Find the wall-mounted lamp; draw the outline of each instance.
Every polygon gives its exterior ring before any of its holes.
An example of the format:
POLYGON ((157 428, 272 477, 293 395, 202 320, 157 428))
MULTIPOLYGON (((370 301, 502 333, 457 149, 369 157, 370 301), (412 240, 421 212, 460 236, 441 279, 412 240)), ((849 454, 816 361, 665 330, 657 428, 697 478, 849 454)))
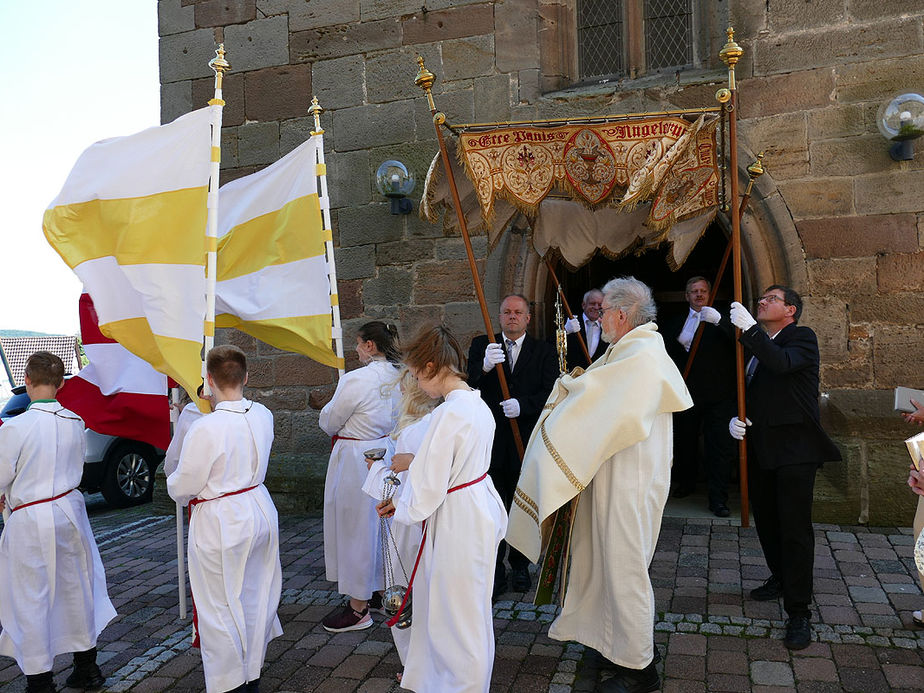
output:
POLYGON ((380 193, 391 199, 391 215, 406 214, 411 212, 413 208, 412 201, 406 198, 414 189, 415 181, 413 176, 402 162, 394 160, 388 160, 381 164, 376 172, 376 184, 380 193))
POLYGON ((910 160, 914 158, 914 149, 913 140, 924 134, 924 97, 916 93, 909 92, 900 94, 890 99, 880 106, 877 115, 877 124, 882 135, 892 143, 889 149, 890 157, 895 161, 910 160))

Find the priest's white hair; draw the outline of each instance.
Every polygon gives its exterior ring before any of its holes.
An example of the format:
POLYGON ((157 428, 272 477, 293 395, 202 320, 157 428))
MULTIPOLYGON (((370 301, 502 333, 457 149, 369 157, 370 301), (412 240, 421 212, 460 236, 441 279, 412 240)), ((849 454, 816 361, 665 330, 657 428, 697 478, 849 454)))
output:
POLYGON ((656 305, 651 290, 647 285, 633 277, 629 276, 612 279, 606 283, 602 289, 605 303, 609 307, 621 309, 625 312, 631 325, 637 327, 656 319, 656 305))

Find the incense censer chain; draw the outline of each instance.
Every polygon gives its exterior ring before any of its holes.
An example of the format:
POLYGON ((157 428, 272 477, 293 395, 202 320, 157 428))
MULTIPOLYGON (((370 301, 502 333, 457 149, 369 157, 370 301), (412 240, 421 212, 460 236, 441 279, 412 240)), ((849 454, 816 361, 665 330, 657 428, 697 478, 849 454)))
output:
MULTIPOLYGON (((390 527, 390 521, 384 517, 380 517, 383 573, 385 589, 382 600, 383 609, 389 617, 394 617, 401 608, 407 590, 408 576, 395 539, 390 527), (404 579, 404 585, 395 583, 391 554, 393 548, 404 579)), ((385 502, 392 499, 397 488, 402 483, 394 472, 390 472, 384 479, 381 500, 385 502)), ((397 628, 408 628, 411 624, 411 604, 409 598, 401 613, 401 617, 396 624, 397 628)))

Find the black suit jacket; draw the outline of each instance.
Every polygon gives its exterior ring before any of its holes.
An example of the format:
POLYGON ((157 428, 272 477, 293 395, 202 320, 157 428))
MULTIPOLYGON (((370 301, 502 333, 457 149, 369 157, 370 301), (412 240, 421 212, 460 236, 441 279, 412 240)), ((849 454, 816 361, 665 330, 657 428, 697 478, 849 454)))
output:
MULTIPOLYGON (((508 362, 504 362, 503 367, 511 397, 519 401, 521 412, 517 420, 520 432, 525 446, 559 374, 557 354, 554 348, 546 342, 537 340, 526 333, 512 373, 508 362)), ((481 369, 488 340, 487 336, 480 335, 473 340, 468 355, 468 382, 471 387, 478 389, 494 415, 496 425, 494 453, 509 454, 511 449, 516 457, 511 427, 499 404, 504 398, 501 392, 497 371, 493 368, 487 374, 481 369)), ((503 343, 503 336, 497 333, 494 338, 495 343, 503 343)), ((519 469, 519 460, 515 459, 516 465, 519 469)))
POLYGON ((746 350, 746 364, 754 355, 759 361, 746 390, 747 418, 753 422, 746 433, 749 460, 765 469, 775 469, 787 465, 841 460, 841 454, 821 426, 818 402, 819 386, 819 352, 815 333, 808 327, 789 324, 773 340, 757 325, 742 333, 740 339, 746 350))
MULTIPOLYGON (((580 332, 567 335, 567 353, 566 357, 567 365, 569 371, 576 367, 581 367, 586 369, 590 364, 587 360, 578 338, 578 333, 583 340, 585 345, 589 348, 589 343, 586 331, 586 326, 584 322, 584 315, 583 312, 576 316, 580 324, 580 332)), ((591 362, 595 361, 604 354, 609 345, 601 335, 596 348, 594 352, 590 354, 591 358, 591 362)))
MULTIPOLYGON (((718 325, 702 322, 702 337, 694 358, 692 366, 687 378, 687 385, 695 403, 711 403, 737 399, 736 386, 734 328, 725 317, 718 325)), ((668 319, 661 330, 668 353, 679 369, 683 373, 689 354, 677 340, 686 321, 689 310, 680 315, 668 319)))

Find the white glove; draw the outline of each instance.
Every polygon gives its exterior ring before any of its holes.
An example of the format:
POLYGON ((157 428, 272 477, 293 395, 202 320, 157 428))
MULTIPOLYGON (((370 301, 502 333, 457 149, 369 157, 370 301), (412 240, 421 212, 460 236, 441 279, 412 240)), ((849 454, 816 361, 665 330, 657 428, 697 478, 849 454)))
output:
POLYGON ((486 373, 493 369, 497 364, 502 363, 506 360, 506 355, 502 346, 498 343, 490 343, 487 345, 483 363, 483 371, 486 373))
POLYGON ((737 302, 731 302, 730 318, 731 322, 742 331, 746 331, 751 327, 756 324, 756 321, 744 306, 737 302))
POLYGON ((732 437, 737 440, 742 440, 745 438, 746 430, 746 426, 752 425, 752 422, 746 418, 746 424, 740 421, 737 416, 731 419, 729 423, 729 432, 732 437))
POLYGON ((718 325, 721 319, 720 313, 712 307, 708 306, 703 306, 700 311, 700 321, 718 325))
POLYGON ((567 334, 572 334, 576 333, 580 331, 580 323, 579 318, 573 317, 566 320, 564 324, 564 329, 567 334))
POLYGON ((520 405, 517 399, 513 398, 500 402, 500 404, 506 417, 511 418, 517 418, 520 414, 520 405))

